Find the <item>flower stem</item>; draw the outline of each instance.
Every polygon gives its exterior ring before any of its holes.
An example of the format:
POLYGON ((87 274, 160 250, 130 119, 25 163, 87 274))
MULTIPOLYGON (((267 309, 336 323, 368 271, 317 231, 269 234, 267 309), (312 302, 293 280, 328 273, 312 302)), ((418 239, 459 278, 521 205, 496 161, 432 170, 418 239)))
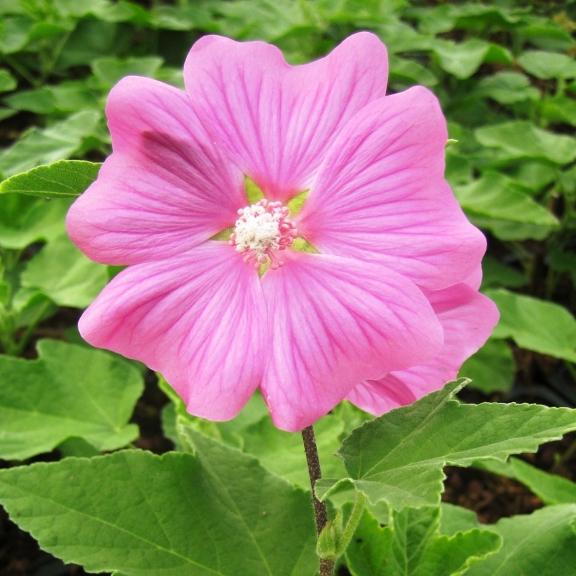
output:
MULTIPOLYGON (((321 470, 313 427, 309 426, 302 431, 303 441, 309 474, 316 525, 317 534, 319 535, 327 522, 327 514, 326 505, 317 498, 315 492, 315 484, 321 477, 321 470)), ((334 561, 326 559, 321 559, 319 576, 332 576, 334 569, 334 561)))

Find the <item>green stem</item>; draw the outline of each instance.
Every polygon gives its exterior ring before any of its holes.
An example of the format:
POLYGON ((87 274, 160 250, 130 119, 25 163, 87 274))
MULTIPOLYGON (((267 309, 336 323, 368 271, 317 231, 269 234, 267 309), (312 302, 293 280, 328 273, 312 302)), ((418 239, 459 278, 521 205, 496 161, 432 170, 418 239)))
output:
POLYGON ((39 308, 35 318, 26 328, 19 340, 15 348, 15 355, 20 356, 25 349, 28 343, 36 328, 43 318, 44 315, 51 305, 51 301, 47 299, 39 308))
POLYGON ((338 546, 338 551, 339 555, 344 554, 354 535, 362 517, 366 501, 366 498, 364 494, 358 491, 356 494, 356 499, 351 514, 339 539, 338 546))
POLYGON ((16 72, 32 86, 37 88, 40 84, 40 79, 35 78, 29 70, 25 66, 20 63, 13 57, 9 55, 4 55, 5 60, 15 72, 16 72))

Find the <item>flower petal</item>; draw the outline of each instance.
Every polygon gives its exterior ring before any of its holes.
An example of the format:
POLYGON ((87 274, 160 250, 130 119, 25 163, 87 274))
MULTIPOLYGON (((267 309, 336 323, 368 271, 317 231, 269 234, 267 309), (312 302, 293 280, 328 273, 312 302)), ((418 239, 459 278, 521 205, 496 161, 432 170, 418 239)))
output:
POLYGON ((326 252, 380 262, 409 277, 425 288, 440 289, 462 281, 478 266, 485 249, 485 240, 481 232, 466 219, 444 178, 444 150, 447 138, 446 124, 436 98, 427 89, 416 87, 402 93, 380 99, 359 112, 333 143, 304 207, 298 224, 300 232, 315 246, 326 252))
POLYGON ((289 253, 283 267, 266 274, 263 282, 271 323, 271 356, 263 380, 262 389, 276 427, 291 431, 302 429, 326 413, 345 397, 354 386, 365 379, 379 377, 390 370, 404 368, 433 357, 441 347, 442 331, 437 318, 425 296, 412 282, 391 271, 383 273, 381 267, 333 256, 301 253, 289 253))
POLYGON ((283 200, 306 188, 328 144, 352 116, 369 102, 385 95, 387 79, 387 56, 385 47, 374 34, 363 32, 351 36, 324 58, 301 66, 288 66, 278 48, 262 42, 236 42, 227 38, 211 36, 204 37, 195 44, 189 54, 185 66, 186 87, 198 115, 217 141, 221 142, 240 168, 246 173, 271 197, 283 200))
POLYGON ((491 300, 466 285, 462 284, 440 291, 431 293, 429 297, 444 329, 444 345, 441 351, 433 360, 406 370, 395 371, 376 381, 367 381, 357 386, 352 390, 347 399, 366 411, 378 416, 395 408, 412 403, 423 396, 439 389, 446 383, 454 379, 464 361, 473 354, 485 343, 498 321, 498 310, 491 300))
POLYGON ((265 355, 265 308, 260 281, 253 267, 245 264, 232 247, 220 242, 210 242, 195 248, 187 254, 161 262, 152 262, 129 267, 114 278, 83 315, 79 325, 82 336, 91 344, 143 362, 152 369, 161 372, 186 403, 190 413, 214 420, 233 419, 260 383, 265 355))
POLYGON ((73 204, 67 219, 68 231, 74 242, 92 259, 109 264, 127 265, 173 256, 187 250, 234 223, 237 210, 247 203, 243 189, 243 175, 210 143, 190 106, 185 92, 159 82, 145 78, 127 77, 118 83, 110 93, 107 110, 114 152, 105 162, 95 183, 73 204))

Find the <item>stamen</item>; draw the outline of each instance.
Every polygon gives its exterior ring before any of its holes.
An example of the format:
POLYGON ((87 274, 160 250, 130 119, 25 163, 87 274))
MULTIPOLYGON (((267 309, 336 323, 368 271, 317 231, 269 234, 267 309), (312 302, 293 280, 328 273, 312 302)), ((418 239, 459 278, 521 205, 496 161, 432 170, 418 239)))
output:
POLYGON ((238 211, 239 217, 236 221, 234 231, 230 237, 230 242, 238 252, 243 254, 246 261, 252 262, 258 268, 264 264, 269 264, 271 268, 278 268, 282 263, 278 257, 277 252, 284 250, 292 244, 297 235, 296 227, 289 217, 289 210, 280 202, 263 199, 252 205, 243 208, 238 211))

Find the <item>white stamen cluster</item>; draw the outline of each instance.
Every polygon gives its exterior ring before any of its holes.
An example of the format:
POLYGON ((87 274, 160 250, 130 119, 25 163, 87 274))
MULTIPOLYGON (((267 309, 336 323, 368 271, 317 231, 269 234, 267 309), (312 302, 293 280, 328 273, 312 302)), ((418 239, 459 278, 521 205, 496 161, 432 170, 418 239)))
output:
POLYGON ((267 263, 273 265, 277 264, 276 252, 284 249, 292 244, 297 234, 294 223, 290 219, 288 210, 281 202, 262 200, 254 204, 238 210, 239 217, 236 221, 234 231, 230 238, 230 242, 238 252, 243 253, 246 259, 253 262, 257 266, 267 263))

